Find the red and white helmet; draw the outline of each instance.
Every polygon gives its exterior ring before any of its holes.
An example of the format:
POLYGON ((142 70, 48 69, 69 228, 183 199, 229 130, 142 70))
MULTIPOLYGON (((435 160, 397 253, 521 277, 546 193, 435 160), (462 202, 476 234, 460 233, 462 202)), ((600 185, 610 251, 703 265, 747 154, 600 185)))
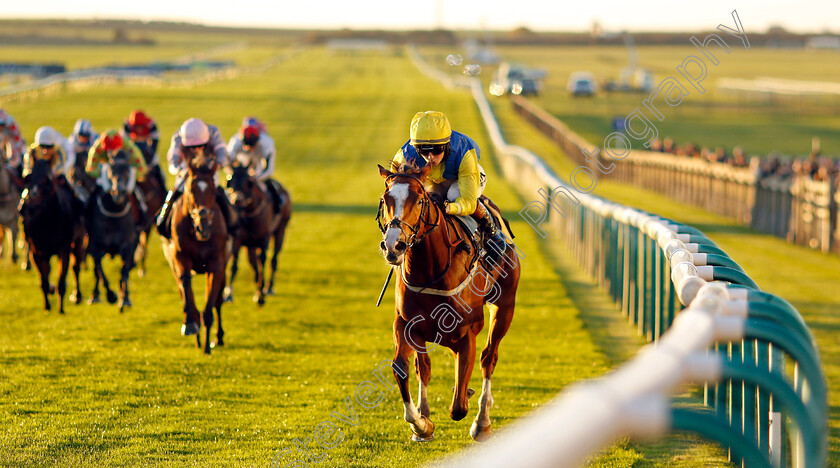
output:
POLYGON ((205 123, 200 119, 196 118, 191 118, 183 123, 179 130, 179 134, 183 146, 198 146, 206 144, 210 138, 210 134, 209 129, 205 123))

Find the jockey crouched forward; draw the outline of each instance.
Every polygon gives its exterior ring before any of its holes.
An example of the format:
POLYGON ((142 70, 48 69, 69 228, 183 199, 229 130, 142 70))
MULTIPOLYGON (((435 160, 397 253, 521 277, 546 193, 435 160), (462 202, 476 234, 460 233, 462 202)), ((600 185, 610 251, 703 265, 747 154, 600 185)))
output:
MULTIPOLYGON (((73 201, 74 209, 77 215, 81 216, 83 212, 82 203, 76 195, 65 176, 71 171, 74 164, 75 156, 72 152, 68 151, 70 147, 68 140, 51 127, 41 127, 36 131, 34 143, 28 149, 24 155, 22 175, 25 179, 31 172, 37 159, 49 161, 54 178, 60 190, 65 191, 73 201)), ((20 207, 24 204, 28 197, 28 190, 24 190, 21 196, 20 207)))
POLYGON ((401 165, 406 163, 417 168, 423 168, 427 163, 433 167, 427 178, 427 191, 444 196, 444 209, 447 214, 473 217, 486 235, 487 242, 494 244, 486 249, 486 254, 492 261, 497 262, 499 256, 506 250, 506 241, 504 236, 496 226, 489 211, 478 198, 482 194, 486 184, 486 176, 483 169, 478 163, 481 151, 475 141, 463 134, 452 130, 447 117, 441 112, 428 111, 416 113, 410 124, 410 140, 404 144, 396 154, 392 162, 392 170, 398 170, 401 165))
POLYGON ((272 201, 275 213, 279 213, 281 204, 279 183, 270 178, 275 168, 276 147, 273 140, 261 125, 246 121, 238 134, 229 140, 228 151, 232 164, 239 164, 248 168, 253 174, 257 184, 263 192, 268 194, 272 201))
MULTIPOLYGON (((129 140, 124 140, 116 130, 111 129, 102 134, 93 144, 89 150, 87 164, 85 170, 87 174, 97 181, 96 192, 104 188, 98 183, 101 172, 101 165, 109 163, 116 154, 122 151, 129 156, 129 165, 136 170, 136 180, 141 183, 147 175, 147 167, 141 152, 134 143, 129 140)), ((143 230, 148 220, 148 215, 144 195, 138 184, 136 184, 132 196, 132 203, 138 211, 137 231, 143 230)), ((92 208, 94 197, 92 193, 87 205, 88 214, 92 208)), ((92 219, 89 215, 86 219, 92 219)))
POLYGON ((5 161, 8 167, 17 178, 22 178, 23 164, 23 158, 27 151, 27 147, 20 130, 15 120, 2 109, 0 109, 0 162, 5 161))
MULTIPOLYGON (((184 122, 178 131, 173 135, 167 156, 170 174, 177 176, 173 189, 169 191, 156 223, 159 234, 167 239, 171 238, 170 221, 172 207, 179 197, 183 194, 184 186, 188 173, 188 163, 191 158, 201 152, 214 155, 219 167, 228 167, 230 164, 227 150, 219 129, 215 126, 206 124, 201 120, 194 117, 184 122)), ((238 227, 237 216, 225 193, 223 188, 219 185, 218 174, 216 174, 216 203, 220 206, 227 228, 229 235, 234 236, 238 227)))
POLYGON ((121 132, 124 139, 130 139, 141 151, 148 169, 148 176, 157 180, 161 188, 165 190, 166 185, 164 176, 160 167, 160 160, 157 152, 159 143, 160 134, 156 122, 142 110, 134 110, 124 122, 121 132))

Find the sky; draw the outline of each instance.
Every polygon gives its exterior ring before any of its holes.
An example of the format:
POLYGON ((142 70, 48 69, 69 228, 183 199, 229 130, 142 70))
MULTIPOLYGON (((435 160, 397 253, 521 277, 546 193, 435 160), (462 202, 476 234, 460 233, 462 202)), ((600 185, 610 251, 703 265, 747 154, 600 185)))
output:
POLYGON ((789 1, 699 0, 658 1, 648 0, 578 0, 416 0, 411 2, 400 0, 250 0, 243 2, 226 2, 186 0, 145 0, 141 1, 101 0, 31 0, 5 3, 1 9, 5 18, 55 18, 167 20, 185 21, 216 25, 292 28, 406 29, 443 27, 448 29, 507 30, 522 26, 539 31, 587 31, 596 19, 606 31, 663 31, 712 30, 720 23, 732 25, 731 11, 736 9, 745 30, 765 31, 769 25, 779 25, 796 32, 840 32, 840 0, 805 0, 794 3, 789 1))

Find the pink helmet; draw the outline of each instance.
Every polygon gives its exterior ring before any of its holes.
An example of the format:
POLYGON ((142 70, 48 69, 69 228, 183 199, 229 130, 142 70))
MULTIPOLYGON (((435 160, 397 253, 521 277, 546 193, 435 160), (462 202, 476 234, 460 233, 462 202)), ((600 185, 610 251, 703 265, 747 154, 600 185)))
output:
POLYGON ((183 123, 179 130, 179 134, 183 146, 198 146, 206 144, 210 138, 210 133, 208 127, 201 119, 195 118, 191 118, 183 123))

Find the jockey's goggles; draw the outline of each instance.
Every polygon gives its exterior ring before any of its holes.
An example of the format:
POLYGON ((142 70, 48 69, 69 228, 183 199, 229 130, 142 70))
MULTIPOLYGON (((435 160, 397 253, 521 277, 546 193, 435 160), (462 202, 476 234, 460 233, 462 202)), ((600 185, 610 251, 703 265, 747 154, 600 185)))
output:
POLYGON ((439 154, 443 153, 445 149, 445 145, 419 145, 415 147, 420 155, 422 156, 435 154, 439 154))
POLYGON ((53 149, 55 145, 49 144, 50 145, 44 144, 38 146, 43 150, 47 150, 45 151, 51 150, 53 149))

